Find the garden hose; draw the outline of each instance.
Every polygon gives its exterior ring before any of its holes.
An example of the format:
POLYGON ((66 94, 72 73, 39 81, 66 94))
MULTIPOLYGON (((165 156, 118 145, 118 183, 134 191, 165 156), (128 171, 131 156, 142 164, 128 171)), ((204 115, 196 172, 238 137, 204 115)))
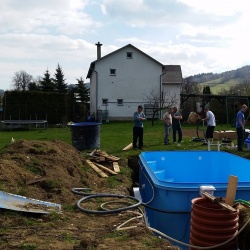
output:
POLYGON ((92 193, 87 193, 84 191, 91 191, 91 188, 73 188, 71 191, 75 194, 83 195, 83 197, 79 200, 78 201, 76 205, 82 211, 89 214, 108 214, 119 213, 123 211, 134 209, 140 206, 141 204, 141 200, 137 199, 136 197, 130 196, 121 195, 117 194, 99 193, 94 194, 92 193), (136 203, 125 207, 111 210, 103 210, 105 211, 93 210, 87 209, 82 207, 81 204, 82 203, 90 199, 97 198, 102 198, 104 197, 111 197, 123 199, 129 199, 135 201, 136 203))

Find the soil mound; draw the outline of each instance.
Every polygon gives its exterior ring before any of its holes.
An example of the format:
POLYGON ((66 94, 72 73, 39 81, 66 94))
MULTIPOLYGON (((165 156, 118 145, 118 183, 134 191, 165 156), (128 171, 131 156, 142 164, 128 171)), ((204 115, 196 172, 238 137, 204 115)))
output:
POLYGON ((127 167, 123 165, 121 174, 104 178, 100 178, 85 162, 84 154, 80 152, 70 145, 60 141, 31 141, 21 140, 8 145, 1 154, 0 165, 0 190, 6 192, 44 201, 62 204, 62 214, 51 213, 47 215, 19 212, 5 209, 1 209, 0 221, 1 229, 0 249, 58 250, 106 249, 180 249, 172 246, 166 241, 155 237, 145 226, 140 219, 134 219, 128 226, 139 225, 128 230, 116 231, 117 226, 125 222, 136 214, 126 212, 119 214, 96 215, 83 213, 77 208, 76 202, 82 197, 72 193, 72 188, 91 188, 93 192, 106 193, 114 193, 126 195, 130 195, 130 191, 133 184, 131 177, 131 170, 127 167))
POLYGON ((51 201, 56 203, 69 204, 75 201, 75 196, 71 191, 72 188, 89 186, 94 174, 90 171, 83 171, 84 165, 84 159, 80 152, 75 149, 71 146, 61 141, 28 141, 22 140, 7 146, 0 161, 0 166, 1 176, 0 181, 6 192, 23 195, 32 198, 43 200, 51 201))

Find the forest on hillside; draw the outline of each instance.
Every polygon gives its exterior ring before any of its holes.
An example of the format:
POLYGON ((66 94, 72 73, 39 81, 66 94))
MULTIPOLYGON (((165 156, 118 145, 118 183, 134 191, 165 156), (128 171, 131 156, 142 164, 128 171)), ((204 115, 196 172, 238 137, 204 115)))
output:
POLYGON ((240 79, 243 81, 242 82, 250 80, 250 65, 247 65, 235 70, 227 71, 226 71, 222 73, 203 73, 191 76, 184 78, 185 82, 190 83, 203 83, 215 80, 220 79, 220 84, 224 83, 232 79, 240 79))

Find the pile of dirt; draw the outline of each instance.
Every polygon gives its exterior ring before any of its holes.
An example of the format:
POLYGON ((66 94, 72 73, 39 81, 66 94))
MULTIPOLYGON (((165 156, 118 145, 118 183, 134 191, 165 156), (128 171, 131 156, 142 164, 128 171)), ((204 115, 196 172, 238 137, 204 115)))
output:
POLYGON ((131 195, 131 190, 133 183, 131 170, 123 163, 120 175, 104 178, 99 177, 85 162, 84 155, 70 145, 60 141, 30 141, 22 140, 11 144, 5 148, 0 160, 0 190, 10 193, 44 201, 56 203, 62 205, 62 213, 38 214, 1 209, 0 221, 1 227, 0 249, 28 249, 47 250, 52 249, 54 250, 107 249, 180 249, 171 245, 167 241, 155 237, 145 226, 141 218, 133 219, 133 221, 127 225, 130 229, 120 231, 116 230, 117 226, 123 223, 136 215, 131 212, 126 212, 118 214, 108 214, 104 215, 84 213, 75 204, 82 197, 71 192, 73 188, 90 188, 97 193, 109 193, 127 195, 131 195))

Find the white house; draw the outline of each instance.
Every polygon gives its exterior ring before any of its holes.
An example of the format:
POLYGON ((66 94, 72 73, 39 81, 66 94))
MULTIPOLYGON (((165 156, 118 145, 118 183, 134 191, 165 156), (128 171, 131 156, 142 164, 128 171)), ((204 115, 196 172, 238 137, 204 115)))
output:
POLYGON ((179 106, 180 102, 180 90, 182 82, 182 74, 180 65, 164 65, 159 62, 134 46, 129 44, 113 52, 101 57, 101 45, 98 41, 97 46, 97 60, 91 62, 87 76, 90 80, 90 113, 95 115, 97 119, 101 117, 106 120, 130 120, 138 105, 143 105, 147 107, 152 104, 157 102, 158 107, 164 105, 171 100, 171 105, 175 105, 179 106))

